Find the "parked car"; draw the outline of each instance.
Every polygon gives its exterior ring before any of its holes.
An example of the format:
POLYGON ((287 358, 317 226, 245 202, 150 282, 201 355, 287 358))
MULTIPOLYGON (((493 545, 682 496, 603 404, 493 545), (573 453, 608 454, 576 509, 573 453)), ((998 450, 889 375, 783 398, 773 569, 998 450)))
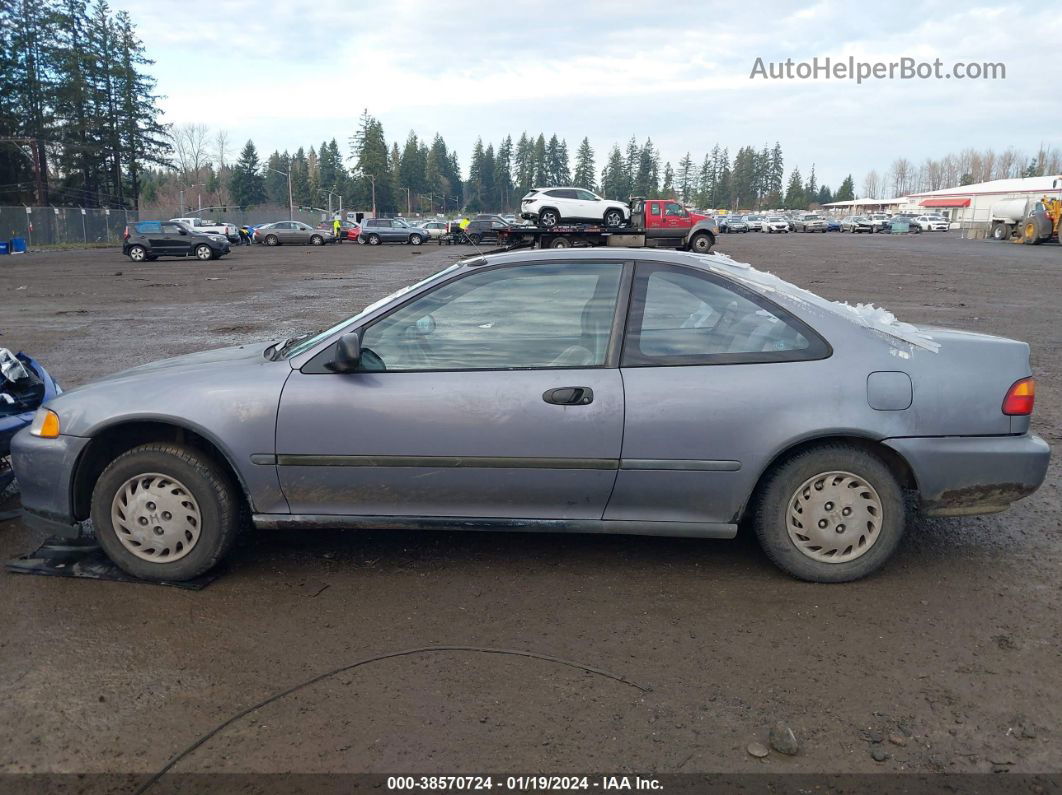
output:
POLYGON ((738 215, 725 215, 717 217, 719 231, 725 233, 747 233, 749 230, 749 226, 742 216, 738 215))
POLYGON ((788 220, 781 216, 768 216, 761 221, 760 228, 762 232, 773 233, 789 233, 790 229, 788 220))
POLYGON ((218 234, 197 233, 181 223, 169 221, 140 221, 125 227, 123 238, 123 253, 135 262, 154 261, 162 256, 193 257, 199 260, 207 260, 218 259, 230 252, 230 245, 226 236, 218 234))
POLYGON ((139 578, 178 581, 202 575, 226 555, 245 515, 257 528, 517 529, 521 531, 608 532, 731 538, 746 519, 770 560, 797 578, 822 582, 850 581, 879 570, 901 543, 908 499, 927 515, 959 516, 1000 510, 1035 491, 1045 479, 1051 450, 1029 427, 1035 394, 1027 344, 985 334, 901 324, 888 313, 831 302, 726 257, 654 250, 527 250, 466 259, 319 333, 177 357, 117 374, 51 399, 11 444, 28 526, 70 536, 91 516, 99 545, 120 568, 139 578))
POLYGON ((871 213, 866 216, 871 223, 873 233, 881 231, 889 220, 891 216, 886 213, 871 213))
POLYGON ((224 236, 231 243, 235 244, 240 242, 239 228, 233 224, 203 219, 199 217, 182 217, 170 219, 170 222, 180 223, 186 226, 194 232, 200 234, 214 234, 224 236))
POLYGON ((446 235, 447 225, 446 221, 433 220, 422 222, 419 226, 426 231, 432 240, 438 239, 446 235))
POLYGON ((263 225, 256 227, 254 233, 255 241, 263 243, 268 246, 273 246, 285 244, 306 244, 318 246, 335 242, 334 233, 329 229, 316 229, 305 223, 297 221, 282 221, 263 225))
POLYGON ((508 213, 499 215, 502 219, 511 225, 515 225, 519 224, 519 219, 514 214, 508 213))
POLYGON ((536 222, 540 227, 549 228, 567 222, 598 222, 610 227, 622 226, 630 220, 630 207, 622 202, 604 199, 591 191, 581 188, 567 187, 565 188, 536 188, 529 191, 521 200, 521 217, 536 222))
POLYGON ((756 214, 751 214, 744 217, 749 229, 749 230, 757 232, 764 231, 762 228, 765 216, 756 214))
POLYGON ((496 242, 499 238, 499 232, 509 229, 516 225, 508 223, 502 216, 494 214, 476 214, 463 231, 470 242, 477 245, 483 242, 496 242))
POLYGON ((827 229, 828 232, 836 232, 841 231, 841 228, 839 220, 832 216, 826 217, 827 229))
POLYGON ((0 347, 0 495, 8 488, 13 480, 13 473, 10 460, 10 443, 14 436, 23 429, 30 426, 37 410, 44 403, 63 391, 42 365, 31 357, 21 352, 16 352, 0 347))
POLYGON ((914 221, 919 225, 922 231, 947 231, 949 227, 948 222, 941 216, 919 215, 914 217, 914 221))
POLYGON ((798 216, 793 219, 794 231, 805 233, 812 232, 818 232, 825 233, 827 230, 827 222, 824 216, 816 213, 808 213, 798 216))
POLYGON ((892 233, 896 234, 905 233, 909 233, 918 234, 922 232, 922 228, 913 215, 895 214, 883 223, 878 231, 886 233, 892 233))
POLYGON ((869 233, 873 232, 873 226, 869 218, 861 216, 847 216, 841 219, 840 225, 842 232, 865 233, 869 233))
POLYGON ((405 243, 416 246, 422 245, 430 239, 430 235, 427 230, 409 225, 403 218, 373 218, 362 221, 360 240, 369 245, 377 245, 390 242, 405 243))

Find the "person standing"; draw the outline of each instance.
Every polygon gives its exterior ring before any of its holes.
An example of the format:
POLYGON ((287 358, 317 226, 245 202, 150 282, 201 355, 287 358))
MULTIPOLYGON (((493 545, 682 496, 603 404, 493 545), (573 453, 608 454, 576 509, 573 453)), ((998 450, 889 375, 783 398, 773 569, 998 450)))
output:
POLYGON ((342 225, 338 213, 333 220, 333 229, 336 243, 342 243, 342 225))

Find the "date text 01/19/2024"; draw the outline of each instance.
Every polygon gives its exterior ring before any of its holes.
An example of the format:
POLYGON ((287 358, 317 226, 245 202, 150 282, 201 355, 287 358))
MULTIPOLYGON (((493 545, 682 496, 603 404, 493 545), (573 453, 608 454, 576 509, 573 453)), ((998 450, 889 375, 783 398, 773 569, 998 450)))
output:
POLYGON ((605 775, 597 777, 578 776, 524 775, 503 776, 478 775, 438 775, 434 776, 388 776, 386 788, 390 791, 487 791, 495 789, 518 792, 552 792, 588 790, 613 791, 656 791, 664 789, 661 782, 655 778, 624 775, 605 775))

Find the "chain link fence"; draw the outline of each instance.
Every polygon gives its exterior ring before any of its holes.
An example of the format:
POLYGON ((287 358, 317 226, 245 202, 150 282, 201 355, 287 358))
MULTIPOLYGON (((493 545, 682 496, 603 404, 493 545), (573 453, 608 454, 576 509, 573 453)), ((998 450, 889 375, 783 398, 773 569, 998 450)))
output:
POLYGON ((52 245, 121 244, 126 224, 139 220, 137 212, 129 210, 67 207, 18 207, 0 207, 0 240, 24 239, 29 247, 52 245))

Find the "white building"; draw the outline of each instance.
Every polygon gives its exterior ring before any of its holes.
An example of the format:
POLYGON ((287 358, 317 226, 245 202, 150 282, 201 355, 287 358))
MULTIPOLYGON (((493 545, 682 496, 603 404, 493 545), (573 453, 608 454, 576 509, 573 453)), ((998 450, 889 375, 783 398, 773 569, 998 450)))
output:
POLYGON ((1062 175, 1039 177, 1004 179, 921 193, 912 193, 908 198, 908 203, 900 208, 904 210, 938 210, 947 215, 952 222, 959 222, 964 228, 980 224, 989 225, 991 207, 1001 200, 1019 198, 1040 199, 1044 194, 1062 198, 1062 175))
POLYGON ((880 212, 895 213, 911 202, 908 196, 884 199, 864 198, 845 201, 833 202, 822 205, 826 209, 835 214, 850 215, 861 215, 880 212))

